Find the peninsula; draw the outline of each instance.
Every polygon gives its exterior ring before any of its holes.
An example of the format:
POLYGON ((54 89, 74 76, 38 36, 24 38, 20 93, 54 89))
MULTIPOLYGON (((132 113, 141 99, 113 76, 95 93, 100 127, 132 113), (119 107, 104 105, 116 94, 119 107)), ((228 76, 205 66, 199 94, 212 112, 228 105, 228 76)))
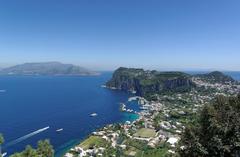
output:
MULTIPOLYGON (((202 156, 207 156, 207 154, 215 154, 215 148, 211 148, 207 144, 199 148, 195 146, 191 147, 192 144, 208 143, 210 139, 224 140, 225 135, 219 134, 213 137, 213 133, 208 133, 211 131, 205 130, 205 136, 209 136, 208 142, 202 141, 192 141, 199 136, 197 125, 199 114, 204 120, 211 117, 206 117, 205 112, 208 108, 209 104, 215 103, 215 114, 220 114, 217 105, 221 105, 224 99, 226 107, 230 104, 229 99, 233 102, 238 102, 240 97, 236 98, 240 90, 240 84, 229 76, 217 71, 205 74, 197 75, 191 75, 181 72, 169 72, 147 71, 142 69, 124 68, 118 68, 113 74, 112 78, 106 83, 106 87, 110 89, 121 90, 136 93, 136 97, 129 98, 129 101, 137 100, 142 109, 140 112, 134 112, 139 115, 138 119, 132 122, 127 121, 123 124, 112 124, 104 127, 93 133, 85 140, 65 154, 65 157, 86 156, 111 156, 154 157, 177 156, 198 156, 202 153, 195 153, 201 149, 206 150, 202 156), (196 127, 195 131, 189 128, 192 124, 196 127), (194 134, 194 138, 189 135, 189 129, 194 134)), ((221 112, 233 114, 236 109, 221 111, 221 112)), ((223 148, 229 144, 232 144, 227 141, 223 141, 222 146, 217 146, 223 148)), ((225 132, 229 129, 229 134, 235 141, 235 135, 230 135, 230 130, 234 128, 226 128, 225 132)), ((228 155, 236 151, 233 146, 231 151, 228 155)), ((217 123, 225 126, 223 121, 217 123)), ((217 125, 215 122, 210 125, 217 125)), ((217 145, 215 141, 212 145, 217 145)), ((237 119, 233 124, 237 123, 237 119)))

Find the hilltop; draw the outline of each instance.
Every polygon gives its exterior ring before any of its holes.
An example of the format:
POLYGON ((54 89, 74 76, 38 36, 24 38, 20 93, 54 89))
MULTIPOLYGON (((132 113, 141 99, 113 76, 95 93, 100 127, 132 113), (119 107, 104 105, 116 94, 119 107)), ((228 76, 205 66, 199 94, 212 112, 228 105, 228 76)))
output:
POLYGON ((194 76, 197 77, 202 80, 213 83, 224 83, 224 84, 228 83, 232 83, 236 82, 233 78, 219 71, 215 71, 205 74, 199 74, 194 76))
POLYGON ((137 94, 141 96, 145 96, 164 92, 180 92, 187 91, 195 86, 191 79, 191 76, 185 73, 181 72, 162 72, 145 70, 141 69, 127 68, 121 67, 114 72, 112 79, 107 82, 106 86, 110 88, 115 88, 127 91, 133 91, 137 93, 137 94))
POLYGON ((160 94, 189 92, 192 89, 196 89, 202 85, 215 84, 219 84, 220 87, 223 84, 227 85, 230 84, 234 84, 237 82, 233 78, 221 72, 217 71, 211 72, 206 74, 190 75, 186 73, 182 72, 175 71, 167 72, 161 72, 154 70, 153 71, 141 69, 129 68, 120 67, 114 72, 112 77, 106 84, 107 87, 114 89, 119 89, 125 91, 130 91, 135 93, 140 96, 147 98, 154 96, 152 95, 160 94))

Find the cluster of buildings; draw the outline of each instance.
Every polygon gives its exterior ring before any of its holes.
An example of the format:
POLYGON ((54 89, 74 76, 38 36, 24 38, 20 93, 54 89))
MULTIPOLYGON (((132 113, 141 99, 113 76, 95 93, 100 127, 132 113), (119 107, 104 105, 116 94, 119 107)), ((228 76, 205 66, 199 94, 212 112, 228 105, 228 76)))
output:
POLYGON ((210 81, 202 79, 202 78, 195 77, 191 80, 199 87, 203 87, 207 89, 214 89, 220 92, 221 93, 216 93, 219 94, 223 94, 223 95, 227 93, 230 94, 235 94, 239 92, 240 90, 240 86, 239 82, 235 81, 237 82, 222 82, 224 83, 216 82, 214 83, 210 81))
POLYGON ((101 147, 93 149, 89 149, 85 150, 79 146, 75 146, 77 147, 72 148, 69 152, 64 155, 64 157, 77 157, 75 156, 80 157, 93 156, 93 155, 98 157, 102 157, 104 155, 102 154, 105 150, 105 148, 101 147), (71 153, 72 152, 74 153, 71 153))

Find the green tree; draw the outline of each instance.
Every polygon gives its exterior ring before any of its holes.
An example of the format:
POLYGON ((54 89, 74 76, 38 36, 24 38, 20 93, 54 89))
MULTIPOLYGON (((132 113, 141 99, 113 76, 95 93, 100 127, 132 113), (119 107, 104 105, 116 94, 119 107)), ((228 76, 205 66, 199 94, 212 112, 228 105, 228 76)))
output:
POLYGON ((14 153, 14 154, 9 157, 23 157, 22 153, 14 153))
POLYGON ((23 152, 17 153, 14 154, 9 157, 53 157, 54 155, 54 151, 52 145, 51 145, 49 140, 40 140, 39 142, 38 140, 38 145, 37 149, 33 149, 30 145, 26 146, 25 150, 23 152))
POLYGON ((0 156, 2 157, 2 153, 1 146, 4 142, 4 138, 2 134, 0 134, 0 156))
POLYGON ((218 156, 223 157, 227 156, 228 157, 240 157, 240 95, 236 97, 230 97, 218 96, 215 101, 211 104, 204 106, 200 114, 194 124, 190 124, 185 130, 181 138, 180 145, 182 149, 179 148, 179 154, 182 156, 193 156, 191 157, 200 156, 204 157, 207 156, 216 157, 218 156))
POLYGON ((37 151, 38 154, 43 157, 53 157, 54 155, 54 151, 52 145, 51 145, 49 140, 43 140, 42 142, 42 140, 38 142, 37 151))
POLYGON ((29 145, 27 145, 25 149, 22 153, 22 156, 27 157, 38 157, 38 155, 35 149, 34 149, 29 145))

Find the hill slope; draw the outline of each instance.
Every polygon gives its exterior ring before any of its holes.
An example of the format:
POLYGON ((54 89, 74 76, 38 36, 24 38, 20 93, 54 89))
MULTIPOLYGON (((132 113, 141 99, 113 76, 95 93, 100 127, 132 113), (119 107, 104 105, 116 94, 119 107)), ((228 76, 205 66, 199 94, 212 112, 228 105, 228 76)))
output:
POLYGON ((7 68, 2 69, 0 72, 0 74, 4 74, 25 75, 94 75, 98 74, 96 72, 92 72, 84 68, 70 64, 65 64, 58 62, 42 62, 40 63, 27 63, 14 66, 7 68))
POLYGON ((231 77, 227 75, 224 74, 224 73, 217 71, 213 71, 215 72, 211 72, 207 74, 203 74, 195 75, 195 77, 197 77, 208 82, 213 83, 223 83, 223 84, 231 82, 232 83, 236 81, 231 77))

